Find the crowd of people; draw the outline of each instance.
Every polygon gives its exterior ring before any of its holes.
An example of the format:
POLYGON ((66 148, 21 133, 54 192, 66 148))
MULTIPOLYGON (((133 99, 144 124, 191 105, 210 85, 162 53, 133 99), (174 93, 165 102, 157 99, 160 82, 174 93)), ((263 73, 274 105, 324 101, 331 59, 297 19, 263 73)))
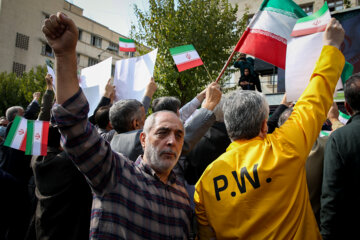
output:
POLYGON ((337 20, 332 19, 325 30, 322 53, 316 65, 308 86, 296 104, 287 102, 286 95, 274 113, 269 118, 269 106, 256 81, 256 75, 243 54, 236 63, 243 72, 238 85, 243 88, 223 95, 218 84, 213 82, 183 107, 177 98, 171 96, 152 99, 157 87, 153 78, 148 84, 142 101, 130 99, 113 102, 115 91, 109 79, 104 95, 92 116, 88 117, 89 105, 79 85, 77 75, 76 46, 79 32, 74 22, 62 12, 45 20, 42 30, 55 54, 56 64, 56 91, 53 90, 51 74, 46 76, 47 89, 39 105, 40 93, 34 93, 34 99, 25 110, 17 105, 6 110, 6 117, 0 119, 1 140, 5 139, 16 115, 51 122, 46 156, 26 156, 22 151, 2 146, 0 162, 0 188, 3 192, 0 205, 0 239, 230 239, 356 239, 359 212, 360 156, 357 144, 360 138, 360 74, 354 74, 345 84, 345 107, 351 118, 345 126, 340 123, 337 107, 332 95, 345 63, 344 55, 338 50, 344 39, 344 30, 337 20), (332 122, 332 134, 328 137, 318 137, 326 118, 332 122), (147 115, 150 107, 153 114, 147 115))

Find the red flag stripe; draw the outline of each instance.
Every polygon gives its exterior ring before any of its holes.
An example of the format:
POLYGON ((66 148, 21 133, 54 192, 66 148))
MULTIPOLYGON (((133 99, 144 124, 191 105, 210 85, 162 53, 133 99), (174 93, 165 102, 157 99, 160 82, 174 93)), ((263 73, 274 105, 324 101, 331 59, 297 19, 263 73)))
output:
POLYGON ((292 36, 294 37, 307 35, 319 32, 321 32, 325 31, 327 25, 323 25, 321 26, 310 28, 309 28, 298 30, 294 30, 291 35, 292 36))
POLYGON ((119 47, 119 50, 125 52, 136 52, 136 48, 127 48, 119 47))
POLYGON ((47 150, 48 136, 49 127, 49 123, 48 121, 44 121, 43 123, 42 132, 41 151, 41 155, 44 156, 48 155, 47 154, 47 150))
POLYGON ((26 148, 27 134, 27 133, 26 131, 24 137, 20 146, 20 150, 25 152, 26 148))
POLYGON ((249 54, 255 57, 263 60, 269 63, 279 67, 285 70, 286 50, 286 40, 278 36, 274 37, 272 33, 263 31, 261 32, 253 32, 248 28, 244 33, 237 44, 235 51, 244 53, 249 54))
POLYGON ((203 63, 201 59, 197 59, 192 61, 187 62, 177 65, 177 66, 179 72, 195 67, 202 65, 203 65, 203 63))

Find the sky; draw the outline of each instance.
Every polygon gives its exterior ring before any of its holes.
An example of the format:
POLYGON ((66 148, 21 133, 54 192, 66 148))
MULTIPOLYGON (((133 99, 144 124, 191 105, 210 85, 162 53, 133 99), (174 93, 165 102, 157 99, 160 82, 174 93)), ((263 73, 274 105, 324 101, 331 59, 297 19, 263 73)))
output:
POLYGON ((134 13, 133 7, 135 3, 141 10, 148 9, 148 0, 85 0, 66 0, 83 9, 83 15, 110 28, 112 30, 128 37, 130 32, 131 23, 136 23, 136 17, 134 13))

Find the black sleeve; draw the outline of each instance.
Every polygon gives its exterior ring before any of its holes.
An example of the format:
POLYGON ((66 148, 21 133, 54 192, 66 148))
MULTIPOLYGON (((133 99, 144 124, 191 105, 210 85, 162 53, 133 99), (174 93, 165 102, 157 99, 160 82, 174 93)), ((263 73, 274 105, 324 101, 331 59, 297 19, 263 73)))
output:
POLYGON ((268 127, 268 133, 272 133, 278 126, 278 121, 280 116, 288 107, 286 105, 282 104, 280 104, 269 118, 267 123, 268 127))
POLYGON ((38 114, 40 110, 40 106, 38 102, 36 101, 32 101, 28 106, 24 114, 24 118, 31 120, 36 120, 38 116, 38 114))

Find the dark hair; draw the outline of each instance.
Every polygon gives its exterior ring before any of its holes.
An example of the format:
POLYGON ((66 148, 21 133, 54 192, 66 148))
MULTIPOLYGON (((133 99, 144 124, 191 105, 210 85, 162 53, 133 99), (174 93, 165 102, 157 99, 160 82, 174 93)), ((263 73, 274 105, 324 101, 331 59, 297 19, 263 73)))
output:
POLYGON ((360 73, 355 73, 357 74, 354 74, 347 80, 345 84, 345 88, 344 92, 345 100, 349 105, 354 112, 355 113, 360 112, 360 73))
POLYGON ((99 108, 95 115, 95 121, 99 128, 104 129, 106 128, 109 122, 109 114, 110 106, 103 106, 99 108))
POLYGON ((131 124, 134 119, 136 119, 140 120, 141 118, 141 113, 140 108, 143 107, 142 103, 134 99, 129 99, 125 100, 121 100, 117 102, 110 108, 109 115, 110 122, 112 126, 116 131, 117 133, 121 133, 131 131, 132 129, 131 124))
POLYGON ((178 111, 181 105, 181 104, 180 100, 175 97, 161 97, 154 100, 153 100, 152 104, 152 108, 153 112, 163 111, 164 110, 171 111, 177 114, 178 111))
POLYGON ((60 146, 60 142, 61 136, 59 132, 57 127, 51 126, 49 127, 48 138, 48 146, 51 147, 58 148, 60 146))

